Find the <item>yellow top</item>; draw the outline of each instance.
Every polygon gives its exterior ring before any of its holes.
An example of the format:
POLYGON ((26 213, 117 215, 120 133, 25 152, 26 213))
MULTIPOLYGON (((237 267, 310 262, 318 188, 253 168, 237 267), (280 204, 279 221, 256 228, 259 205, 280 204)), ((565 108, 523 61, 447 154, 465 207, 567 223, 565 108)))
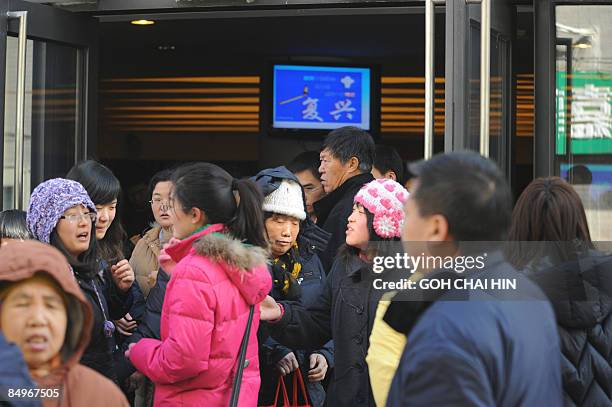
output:
MULTIPOLYGON (((379 302, 376 312, 375 319, 370 337, 368 353, 366 359, 368 366, 371 386, 375 402, 378 407, 382 407, 386 405, 388 393, 405 347, 407 342, 407 337, 403 334, 396 331, 387 324, 383 319, 392 299, 396 295, 397 291, 392 291, 384 294, 379 302)), ((423 277, 423 272, 416 272, 408 279, 412 281, 417 281, 423 277)))
POLYGON ((399 364, 407 340, 406 336, 392 329, 383 319, 384 316, 390 304, 395 292, 389 292, 384 295, 380 301, 377 308, 373 328, 370 337, 370 342, 366 361, 368 365, 371 386, 375 402, 377 406, 385 406, 389 390, 396 370, 399 364))

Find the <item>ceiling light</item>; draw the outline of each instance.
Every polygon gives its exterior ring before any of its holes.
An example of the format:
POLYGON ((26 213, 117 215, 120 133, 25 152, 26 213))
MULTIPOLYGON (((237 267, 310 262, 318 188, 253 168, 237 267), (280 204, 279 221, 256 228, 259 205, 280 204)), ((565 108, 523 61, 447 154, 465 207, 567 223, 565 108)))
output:
POLYGON ((590 37, 591 36, 581 36, 572 46, 573 48, 586 49, 590 48, 592 47, 592 43, 590 37))
POLYGON ((152 25, 155 24, 155 21, 151 20, 142 19, 138 20, 132 20, 130 23, 134 25, 144 26, 148 25, 152 25))

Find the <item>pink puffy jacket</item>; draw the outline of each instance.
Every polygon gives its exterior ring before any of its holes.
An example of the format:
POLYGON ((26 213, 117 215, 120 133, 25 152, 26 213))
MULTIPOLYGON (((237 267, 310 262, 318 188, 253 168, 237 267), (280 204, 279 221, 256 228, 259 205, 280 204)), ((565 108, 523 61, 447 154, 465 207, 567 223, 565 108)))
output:
MULTIPOLYGON (((271 290, 271 278, 266 265, 267 253, 261 248, 246 245, 224 233, 224 226, 216 223, 180 242, 167 246, 165 252, 176 264, 167 287, 161 317, 161 341, 153 339, 142 339, 130 350, 130 358, 135 367, 155 383, 155 406, 227 406, 230 399, 239 350, 246 326, 250 305, 260 303, 271 290)), ((239 406, 256 406, 260 384, 257 334, 259 323, 259 305, 256 305, 246 356, 249 363, 244 371, 239 401, 239 406)))

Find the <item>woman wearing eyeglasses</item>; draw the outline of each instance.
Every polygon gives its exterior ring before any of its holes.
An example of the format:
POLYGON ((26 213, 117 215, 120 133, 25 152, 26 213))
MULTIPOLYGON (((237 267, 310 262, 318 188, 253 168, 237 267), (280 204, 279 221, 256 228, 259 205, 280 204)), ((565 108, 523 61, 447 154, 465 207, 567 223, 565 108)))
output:
POLYGON ((112 320, 121 318, 127 311, 124 307, 127 293, 135 279, 132 270, 101 270, 98 254, 95 225, 97 214, 95 206, 83 186, 75 181, 58 178, 43 182, 37 186, 32 193, 27 213, 28 228, 35 239, 52 245, 62 252, 68 261, 70 268, 66 273, 72 273, 92 307, 94 316, 94 322, 91 333, 91 339, 80 362, 116 382, 116 375, 112 352, 115 346, 114 335, 115 327, 112 320))
POLYGON ((151 195, 150 203, 155 222, 152 226, 137 243, 129 262, 133 269, 138 283, 145 297, 148 297, 149 291, 155 284, 159 266, 158 258, 162 246, 168 242, 172 236, 172 223, 169 211, 169 205, 170 193, 172 185, 171 180, 172 174, 172 170, 164 170, 155 174, 152 178, 149 184, 149 188, 151 195))
MULTIPOLYGON (((146 309, 142 319, 137 328, 123 345, 125 351, 129 343, 135 343, 144 338, 160 339, 160 319, 167 285, 170 279, 169 271, 160 267, 158 258, 162 246, 169 241, 173 234, 169 204, 172 185, 171 179, 173 171, 163 170, 154 175, 149 184, 151 208, 155 221, 151 229, 146 232, 136 245, 129 262, 134 270, 136 279, 146 298, 146 309)), ((135 389, 134 407, 151 406, 154 391, 152 382, 146 378, 129 363, 120 374, 130 374, 131 387, 135 389)))

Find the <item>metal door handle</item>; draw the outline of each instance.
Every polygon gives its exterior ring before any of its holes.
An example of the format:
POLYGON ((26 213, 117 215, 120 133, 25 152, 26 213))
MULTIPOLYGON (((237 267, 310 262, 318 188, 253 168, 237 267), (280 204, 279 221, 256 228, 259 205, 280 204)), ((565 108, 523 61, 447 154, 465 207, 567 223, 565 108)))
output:
POLYGON ((25 133, 24 135, 25 115, 25 89, 26 67, 27 24, 27 11, 9 11, 6 16, 10 19, 19 19, 18 42, 18 63, 16 113, 15 144, 15 148, 14 207, 16 209, 23 209, 23 164, 25 133))
POLYGON ((435 5, 444 5, 446 1, 440 0, 426 0, 425 3, 425 92, 425 104, 424 159, 430 159, 433 155, 434 129, 434 114, 435 64, 434 58, 435 30, 435 5))
POLYGON ((489 158, 489 132, 490 128, 489 124, 490 116, 490 51, 490 27, 491 5, 490 0, 466 0, 466 4, 475 4, 479 3, 481 6, 481 32, 480 45, 481 49, 480 68, 480 144, 479 149, 481 155, 489 158))
POLYGON ((480 153, 482 156, 489 157, 489 132, 490 128, 489 124, 490 114, 490 23, 491 7, 490 0, 481 0, 481 50, 480 73, 480 153))

